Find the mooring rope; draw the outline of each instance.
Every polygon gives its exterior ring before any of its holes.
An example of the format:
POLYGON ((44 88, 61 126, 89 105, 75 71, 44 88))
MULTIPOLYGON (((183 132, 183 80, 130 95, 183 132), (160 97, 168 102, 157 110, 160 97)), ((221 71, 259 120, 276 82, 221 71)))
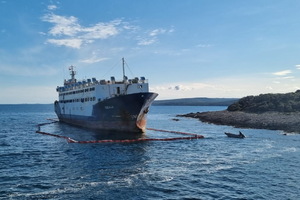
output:
POLYGON ((41 134, 65 139, 69 143, 78 143, 82 144, 93 143, 129 143, 133 142, 152 141, 166 141, 183 140, 202 139, 204 138, 204 136, 192 133, 181 132, 175 131, 166 130, 150 128, 147 128, 147 130, 155 131, 160 132, 165 132, 178 134, 185 135, 189 135, 189 137, 182 137, 162 138, 145 138, 133 139, 113 140, 98 140, 82 141, 78 141, 73 139, 69 137, 59 135, 51 133, 43 132, 41 130, 41 126, 49 125, 55 123, 59 121, 52 119, 47 119, 52 121, 52 122, 37 124, 38 130, 35 132, 41 134))

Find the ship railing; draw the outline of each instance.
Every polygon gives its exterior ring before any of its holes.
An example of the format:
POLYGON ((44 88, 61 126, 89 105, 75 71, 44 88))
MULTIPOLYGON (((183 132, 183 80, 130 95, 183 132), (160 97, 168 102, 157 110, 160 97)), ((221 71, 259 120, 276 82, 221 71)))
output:
POLYGON ((140 84, 144 83, 148 83, 148 79, 143 78, 145 77, 141 77, 141 79, 140 79, 136 77, 137 78, 132 79, 118 80, 113 79, 109 80, 104 80, 104 79, 99 81, 98 84, 105 85, 110 84, 114 85, 112 84, 133 84, 140 83, 140 84))
POLYGON ((56 90, 59 92, 61 92, 73 90, 80 89, 91 86, 101 84, 101 85, 116 84, 139 84, 148 83, 148 79, 145 79, 145 77, 139 77, 141 78, 136 77, 133 79, 115 80, 114 77, 111 77, 111 80, 105 80, 103 79, 98 81, 94 78, 85 80, 79 81, 75 83, 70 82, 65 80, 64 84, 65 85, 61 87, 57 86, 56 90))

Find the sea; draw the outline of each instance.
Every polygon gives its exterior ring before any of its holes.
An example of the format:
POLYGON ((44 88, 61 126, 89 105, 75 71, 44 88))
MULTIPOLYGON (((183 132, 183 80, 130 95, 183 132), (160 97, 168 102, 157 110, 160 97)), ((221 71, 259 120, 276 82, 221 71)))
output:
MULTIPOLYGON (((38 124, 47 123, 51 119, 56 118, 52 105, 34 104, 24 104, 20 105, 0 105, 0 199, 34 200, 45 199, 63 200, 70 199, 103 199, 107 200, 136 199, 169 199, 176 200, 189 199, 220 200, 243 199, 251 200, 268 199, 300 199, 300 134, 290 133, 279 131, 237 128, 203 123, 196 119, 179 117, 175 115, 197 112, 223 110, 227 107, 175 106, 152 106, 148 116, 148 127, 158 129, 203 135, 204 139, 154 141, 91 143, 82 144, 76 143, 69 143, 66 139, 36 133, 38 124), (240 131, 247 137, 243 139, 229 138, 223 132, 237 133, 240 131)), ((52 123, 40 127, 41 131, 68 137, 80 141, 88 141, 106 139, 118 139, 118 134, 90 130, 72 126, 62 123, 52 123)), ((175 133, 147 130, 146 133, 135 137, 148 138, 166 138, 183 137, 175 133)), ((126 138, 126 134, 120 133, 120 137, 126 138)))

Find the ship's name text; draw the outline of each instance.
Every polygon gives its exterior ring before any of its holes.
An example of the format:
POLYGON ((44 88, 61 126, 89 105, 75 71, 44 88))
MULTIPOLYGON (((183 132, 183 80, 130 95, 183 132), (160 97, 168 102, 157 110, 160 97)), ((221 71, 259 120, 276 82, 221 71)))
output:
POLYGON ((113 109, 115 107, 113 106, 105 106, 105 109, 113 109))

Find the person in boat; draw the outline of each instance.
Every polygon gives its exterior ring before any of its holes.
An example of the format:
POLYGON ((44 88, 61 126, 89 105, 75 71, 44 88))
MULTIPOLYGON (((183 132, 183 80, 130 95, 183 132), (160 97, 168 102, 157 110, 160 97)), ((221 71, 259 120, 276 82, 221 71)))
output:
POLYGON ((246 136, 240 131, 239 132, 239 136, 244 137, 246 136))

